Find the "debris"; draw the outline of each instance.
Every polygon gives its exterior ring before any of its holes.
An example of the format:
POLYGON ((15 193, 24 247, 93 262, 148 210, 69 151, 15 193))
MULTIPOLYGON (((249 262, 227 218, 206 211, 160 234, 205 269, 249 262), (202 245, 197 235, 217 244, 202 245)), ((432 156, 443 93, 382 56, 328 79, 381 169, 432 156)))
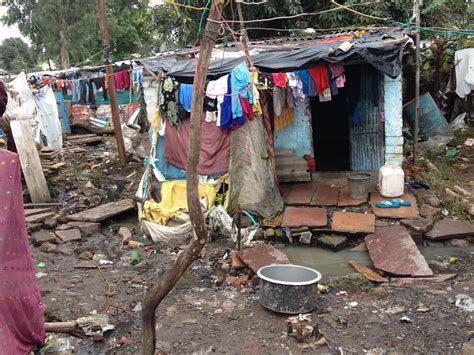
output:
POLYGON ((444 219, 435 223, 432 229, 427 233, 425 235, 426 238, 432 240, 443 240, 447 239, 456 238, 466 237, 474 235, 474 225, 466 222, 462 222, 457 220, 451 219, 444 219))
POLYGON ((66 244, 61 244, 57 247, 56 251, 61 254, 64 255, 72 255, 74 252, 74 250, 72 246, 68 243, 66 244))
POLYGON ((398 287, 408 284, 420 282, 444 282, 455 277, 456 277, 457 274, 452 273, 454 274, 435 274, 432 276, 424 277, 408 278, 410 277, 398 278, 391 278, 391 285, 398 287))
POLYGON ((38 268, 42 268, 46 266, 47 265, 43 262, 41 261, 36 264, 36 265, 38 268))
POLYGON ((79 269, 97 269, 98 267, 98 265, 94 262, 90 260, 81 259, 74 267, 74 268, 79 269))
POLYGON ((418 312, 425 313, 430 311, 432 309, 428 307, 421 303, 420 303, 417 308, 416 311, 418 312))
POLYGON ((373 286, 371 282, 361 275, 357 273, 352 273, 347 275, 336 277, 330 279, 330 284, 338 290, 343 290, 347 292, 362 292, 370 290, 373 286))
POLYGON ((232 255, 231 266, 232 270, 240 270, 245 268, 246 266, 246 264, 239 258, 238 253, 237 251, 232 251, 231 254, 232 255))
POLYGON ((57 227, 58 223, 56 219, 47 219, 43 221, 43 227, 47 229, 55 229, 57 227))
POLYGON ((237 253, 238 257, 254 272, 256 273, 261 267, 273 264, 289 264, 290 262, 286 255, 271 245, 267 244, 262 244, 251 248, 242 250, 237 253))
POLYGON ((453 188, 458 193, 467 197, 472 197, 473 195, 472 193, 468 191, 457 185, 454 185, 453 188))
POLYGON ((473 147, 474 145, 474 138, 467 138, 465 142, 464 141, 464 145, 471 147, 473 147))
POLYGON ((457 258, 455 257, 450 257, 448 260, 449 264, 455 264, 457 262, 457 258))
POLYGON ((454 158, 458 153, 458 150, 454 148, 450 149, 446 151, 446 156, 450 158, 454 158))
POLYGON ((48 253, 52 253, 56 251, 57 247, 58 246, 49 242, 45 242, 38 248, 43 252, 48 253))
POLYGON ((379 283, 387 282, 388 280, 379 274, 372 270, 360 264, 355 261, 349 261, 349 263, 355 270, 361 274, 370 281, 374 282, 379 283))
POLYGON ((327 340, 323 337, 320 338, 320 339, 313 343, 314 345, 321 346, 328 346, 329 344, 327 340))
POLYGON ((133 249, 131 255, 131 264, 133 265, 137 265, 140 261, 140 255, 138 250, 137 249, 133 249))
POLYGON ((318 283, 318 292, 321 293, 328 293, 329 291, 329 287, 325 285, 318 283))
POLYGON ((135 208, 135 201, 131 199, 125 199, 114 202, 107 203, 97 207, 74 214, 69 216, 70 221, 79 221, 100 222, 107 219, 120 214, 131 210, 135 208))
POLYGON ((348 303, 348 305, 350 308, 354 308, 354 307, 358 306, 359 303, 355 301, 352 301, 348 303))
POLYGON ((211 241, 213 240, 224 239, 222 240, 228 239, 236 241, 236 236, 237 230, 233 223, 232 217, 229 216, 223 206, 219 205, 211 209, 208 214, 209 226, 208 234, 211 241))
POLYGON ((386 310, 384 312, 390 315, 396 315, 404 313, 407 311, 406 307, 399 305, 400 306, 396 306, 389 308, 386 310))
POLYGON ((406 323, 410 323, 413 321, 407 316, 405 315, 401 317, 400 320, 402 322, 406 323))
POLYGON ((474 312, 474 301, 472 297, 466 294, 458 294, 455 296, 456 300, 455 305, 459 308, 467 312, 474 312))
POLYGON ((77 328, 77 323, 73 321, 74 322, 46 322, 45 325, 45 331, 48 333, 73 333, 73 332, 77 331, 78 327, 77 328))
POLYGON ((49 334, 46 338, 43 346, 40 350, 39 355, 54 354, 61 354, 68 355, 74 353, 74 348, 71 344, 69 338, 59 336, 55 334, 49 334))
POLYGON ((134 249, 139 248, 143 246, 143 243, 142 243, 138 241, 133 240, 129 240, 127 244, 127 245, 130 249, 134 249))
POLYGON ((348 240, 349 239, 345 236, 337 235, 322 235, 318 238, 317 242, 323 246, 328 248, 334 251, 337 251, 343 248, 347 244, 348 240))
POLYGON ((76 322, 79 328, 83 331, 85 335, 89 336, 102 335, 106 332, 114 329, 113 325, 109 323, 109 316, 106 314, 95 314, 90 316, 78 318, 76 322))
POLYGON ((35 278, 38 279, 40 279, 45 277, 49 274, 43 272, 39 272, 35 274, 35 278))
POLYGON ((422 254, 421 254, 412 238, 403 226, 393 226, 389 227, 378 227, 376 233, 365 237, 365 241, 369 250, 369 254, 376 268, 396 275, 409 276, 432 276, 433 274, 422 254))
POLYGON ((451 239, 450 241, 450 245, 455 247, 464 248, 469 248, 470 244, 468 240, 464 239, 451 239))
POLYGON ((299 240, 299 243, 302 244, 310 245, 312 240, 312 233, 309 231, 301 233, 299 240))
POLYGON ((331 226, 332 230, 340 232, 357 233, 373 233, 375 230, 375 214, 369 214, 349 212, 335 211, 333 215, 331 226))
POLYGON ((357 252, 363 252, 367 251, 367 247, 365 241, 362 241, 360 244, 350 249, 350 251, 357 252))

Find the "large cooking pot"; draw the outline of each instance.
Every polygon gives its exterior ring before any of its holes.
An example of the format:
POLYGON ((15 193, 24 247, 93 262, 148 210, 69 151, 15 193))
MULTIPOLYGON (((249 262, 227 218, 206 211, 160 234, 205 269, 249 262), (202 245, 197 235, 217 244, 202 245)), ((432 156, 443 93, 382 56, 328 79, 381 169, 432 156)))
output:
POLYGON ((257 274, 261 280, 260 283, 260 302, 266 308, 279 313, 294 314, 305 313, 310 312, 316 308, 317 304, 317 288, 318 282, 321 278, 321 274, 317 271, 307 267, 297 265, 285 264, 275 264, 262 267, 258 270, 257 274))

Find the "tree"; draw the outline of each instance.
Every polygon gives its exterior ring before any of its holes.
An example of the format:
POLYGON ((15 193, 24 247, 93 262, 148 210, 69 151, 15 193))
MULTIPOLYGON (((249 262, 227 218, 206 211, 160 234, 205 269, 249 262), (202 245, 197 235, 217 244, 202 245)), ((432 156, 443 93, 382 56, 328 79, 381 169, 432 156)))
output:
MULTIPOLYGON (((22 34, 30 39, 35 48, 42 54, 43 59, 59 59, 64 69, 83 61, 94 55, 100 54, 101 46, 97 12, 94 1, 60 0, 14 0, 9 2, 7 14, 1 20, 8 25, 17 24, 22 34)), ((131 53, 146 53, 151 41, 151 31, 149 24, 148 0, 108 0, 106 3, 110 29, 111 48, 115 59, 127 59, 131 53)), ((96 56, 95 63, 100 62, 100 56, 96 56)))
POLYGON ((2 68, 3 69, 9 72, 16 72, 30 68, 35 64, 37 57, 35 51, 29 47, 27 43, 20 38, 6 38, 0 46, 0 60, 2 68))

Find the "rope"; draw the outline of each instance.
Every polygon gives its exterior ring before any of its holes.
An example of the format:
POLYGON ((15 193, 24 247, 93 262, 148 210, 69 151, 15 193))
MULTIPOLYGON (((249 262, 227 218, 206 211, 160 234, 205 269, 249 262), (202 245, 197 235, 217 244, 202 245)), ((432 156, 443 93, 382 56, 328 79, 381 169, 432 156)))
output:
POLYGON ((338 8, 347 10, 348 11, 352 12, 361 16, 366 17, 372 19, 386 21, 389 19, 387 18, 383 18, 370 15, 359 12, 348 7, 349 6, 342 5, 333 0, 331 0, 331 3, 337 6, 338 8))

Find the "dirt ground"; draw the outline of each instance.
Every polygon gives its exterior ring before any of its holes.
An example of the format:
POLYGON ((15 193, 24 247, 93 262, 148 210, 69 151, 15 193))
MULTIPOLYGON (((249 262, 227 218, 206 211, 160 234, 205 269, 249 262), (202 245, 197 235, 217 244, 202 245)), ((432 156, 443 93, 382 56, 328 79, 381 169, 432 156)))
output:
MULTIPOLYGON (((222 280, 230 273, 222 268, 223 254, 234 246, 228 240, 206 246, 204 256, 194 263, 175 288, 159 307, 157 313, 157 349, 161 354, 206 353, 248 354, 351 353, 435 353, 458 354, 464 344, 474 337, 474 314, 456 307, 456 294, 474 295, 474 245, 458 248, 456 263, 450 264, 445 254, 429 262, 434 273, 457 273, 454 279, 438 283, 417 281, 400 286, 390 283, 380 285, 370 284, 367 290, 348 288, 345 292, 330 285, 327 293, 318 294, 318 308, 311 313, 311 323, 320 333, 300 343, 286 333, 286 316, 269 311, 260 305, 258 284, 237 290, 222 280), (327 345, 318 345, 320 337, 326 338, 327 345)), ((79 241, 70 243, 71 255, 43 252, 32 246, 32 254, 35 265, 42 261, 45 267, 38 267, 37 272, 43 273, 38 280, 45 306, 46 321, 67 321, 97 313, 108 314, 115 329, 106 333, 103 339, 82 338, 64 335, 74 347, 76 354, 128 354, 141 352, 141 305, 146 287, 159 279, 161 273, 175 258, 180 249, 153 243, 144 238, 136 223, 136 213, 106 221, 101 231, 79 241), (131 258, 132 250, 122 246, 122 241, 117 232, 120 226, 130 227, 136 240, 146 245, 139 249, 140 263, 132 265, 131 258), (113 263, 97 269, 75 269, 80 254, 87 251, 113 263)), ((58 199, 65 202, 69 213, 118 197, 129 196, 135 193, 144 167, 142 162, 129 163, 126 168, 119 168, 107 152, 114 151, 113 142, 87 148, 89 153, 74 157, 74 163, 66 169, 69 175, 54 182, 58 199), (98 164, 100 173, 90 173, 98 164), (92 180, 94 187, 87 183, 92 180)), ((456 160, 456 164, 467 164, 470 168, 457 170, 463 186, 467 189, 473 178, 473 149, 464 148, 460 156, 469 160, 456 160)))

